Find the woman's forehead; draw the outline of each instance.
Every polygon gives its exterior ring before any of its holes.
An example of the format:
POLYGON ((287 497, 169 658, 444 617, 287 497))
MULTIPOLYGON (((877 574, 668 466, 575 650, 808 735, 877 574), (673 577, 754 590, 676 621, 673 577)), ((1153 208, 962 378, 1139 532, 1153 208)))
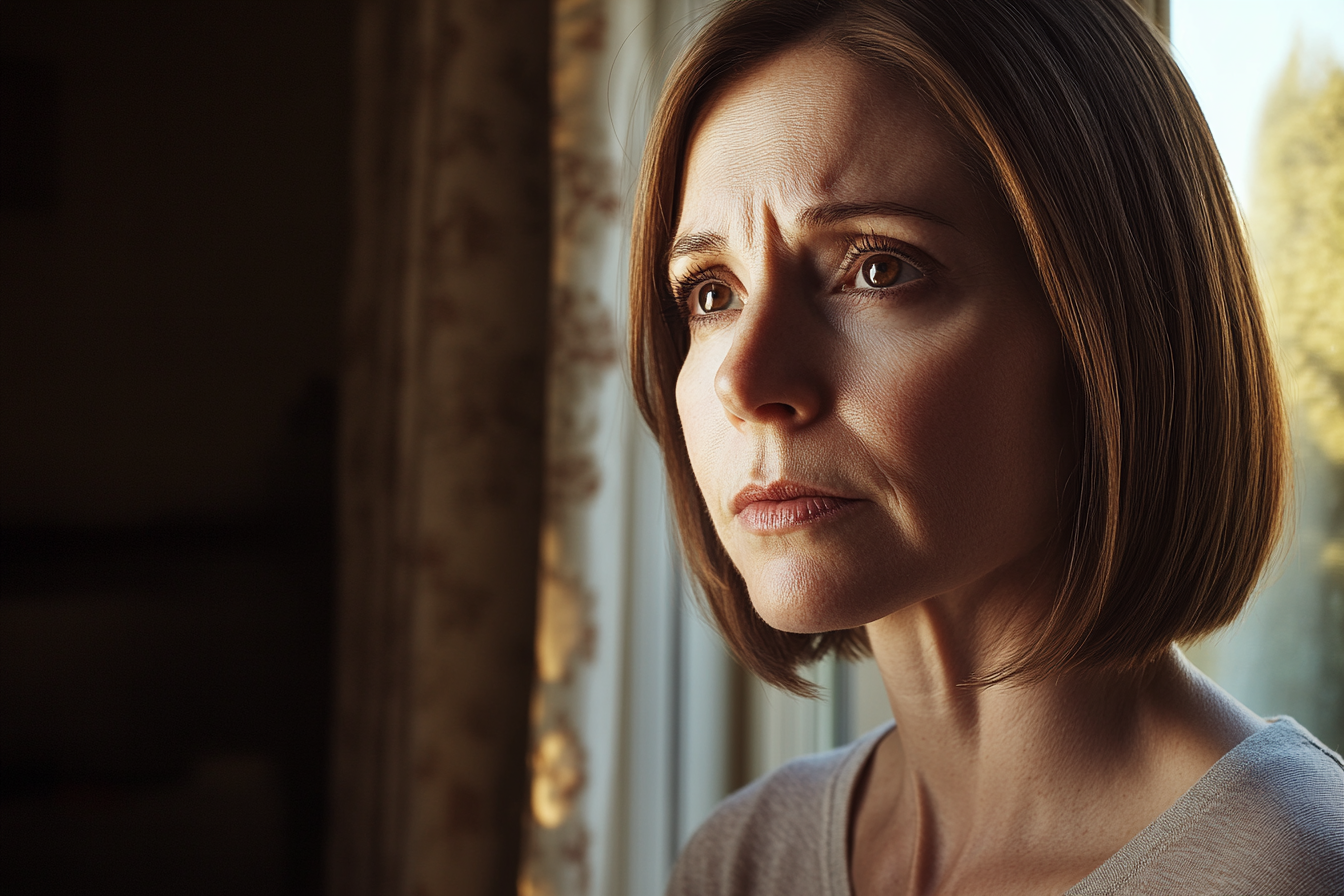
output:
POLYGON ((961 163, 955 139, 915 90, 895 79, 826 48, 809 46, 787 50, 727 84, 709 102, 692 132, 686 160, 678 235, 702 230, 754 229, 766 215, 786 227, 820 204, 889 202, 924 210, 934 217, 952 218, 958 205, 977 201, 979 191, 961 163))

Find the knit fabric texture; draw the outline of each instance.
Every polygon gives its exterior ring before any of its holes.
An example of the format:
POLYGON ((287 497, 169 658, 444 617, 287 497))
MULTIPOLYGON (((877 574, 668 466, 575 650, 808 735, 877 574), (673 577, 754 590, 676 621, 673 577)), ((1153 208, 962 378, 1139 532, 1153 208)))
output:
MULTIPOLYGON (((1344 895, 1344 761, 1289 717, 1279 717, 1227 753, 1184 796, 1064 896, 1291 894, 1298 896, 1344 895)), ((678 896, 851 896, 846 838, 852 796, 859 773, 890 724, 841 749, 795 760, 727 798, 692 837, 677 864, 666 894, 678 896)))

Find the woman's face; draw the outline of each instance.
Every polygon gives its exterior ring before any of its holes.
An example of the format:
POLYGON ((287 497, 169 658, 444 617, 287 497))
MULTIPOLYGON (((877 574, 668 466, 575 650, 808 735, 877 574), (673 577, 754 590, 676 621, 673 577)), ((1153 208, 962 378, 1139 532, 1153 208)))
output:
POLYGON ((675 389, 689 456, 714 525, 764 621, 781 630, 810 633, 862 625, 936 594, 982 597, 1038 574, 1060 517, 1061 480, 1071 463, 1060 338, 1012 220, 994 193, 976 183, 960 161, 955 140, 913 90, 825 48, 790 49, 733 82, 707 107, 692 134, 669 275, 690 319, 690 347, 675 389))

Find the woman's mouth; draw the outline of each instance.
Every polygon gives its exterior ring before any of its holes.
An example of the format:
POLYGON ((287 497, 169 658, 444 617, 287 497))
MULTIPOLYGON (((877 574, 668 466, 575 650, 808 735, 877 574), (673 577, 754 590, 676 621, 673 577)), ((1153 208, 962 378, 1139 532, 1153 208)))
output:
POLYGON ((760 534, 777 534, 798 529, 836 515, 861 502, 855 499, 832 494, 816 487, 787 482, 777 482, 766 486, 748 486, 735 496, 731 506, 736 520, 746 530, 760 534))

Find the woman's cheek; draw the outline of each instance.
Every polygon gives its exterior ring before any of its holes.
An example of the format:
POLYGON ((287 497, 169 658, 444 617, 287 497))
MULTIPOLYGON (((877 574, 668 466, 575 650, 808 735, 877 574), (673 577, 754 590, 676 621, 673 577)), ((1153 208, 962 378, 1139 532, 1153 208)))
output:
POLYGON ((715 458, 710 446, 715 442, 721 442, 721 436, 716 437, 715 429, 727 425, 725 414, 714 392, 713 379, 717 367, 711 366, 704 352, 698 352, 693 348, 683 365, 676 384, 676 402, 692 470, 711 510, 711 516, 715 516, 715 458))

